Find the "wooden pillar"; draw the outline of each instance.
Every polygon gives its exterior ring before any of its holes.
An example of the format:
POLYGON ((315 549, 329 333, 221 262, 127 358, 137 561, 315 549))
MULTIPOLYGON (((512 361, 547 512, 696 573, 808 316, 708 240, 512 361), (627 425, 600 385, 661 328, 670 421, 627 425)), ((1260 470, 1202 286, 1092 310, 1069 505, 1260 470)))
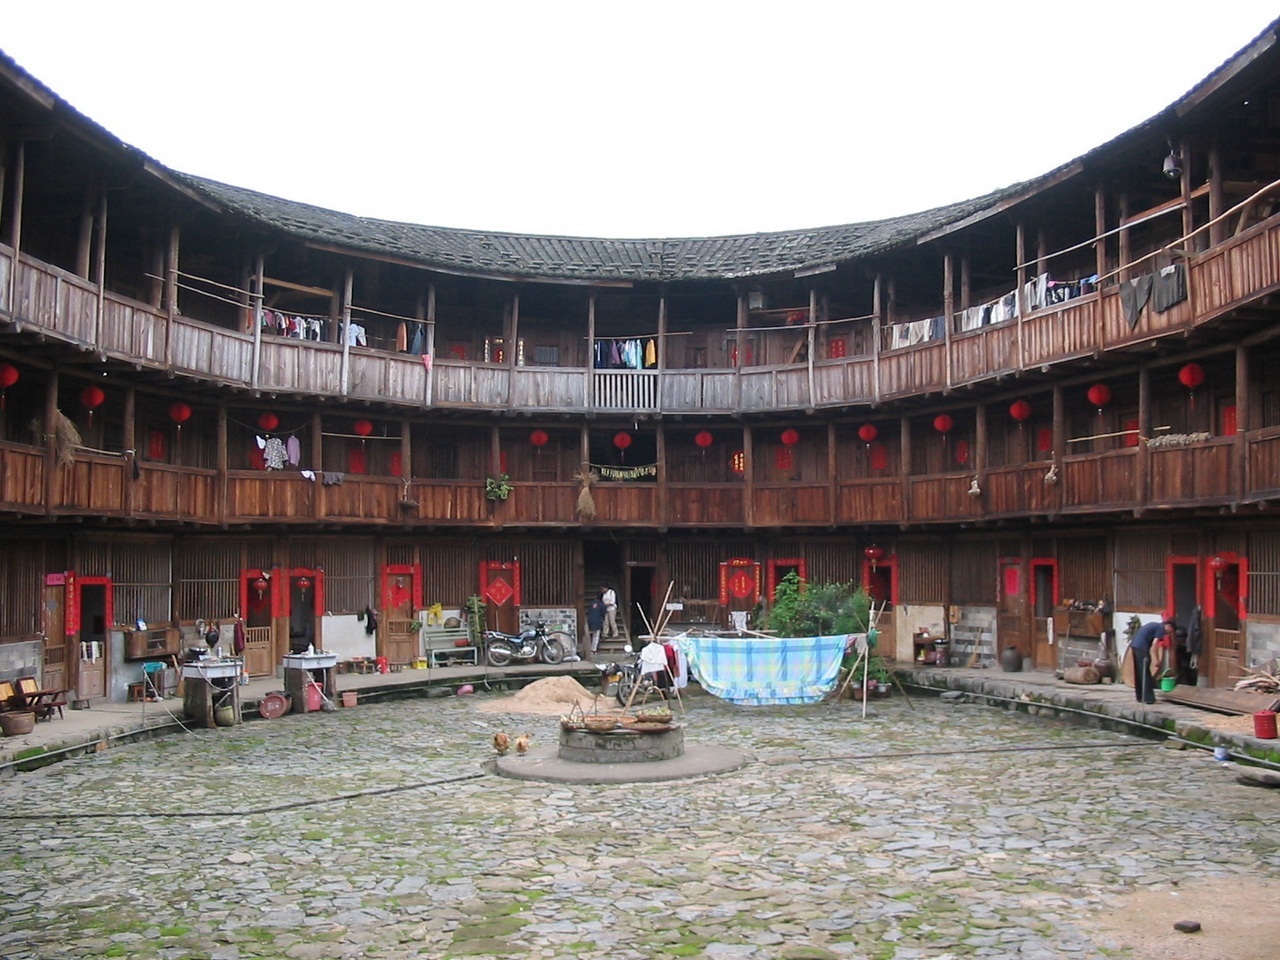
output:
POLYGON ((1137 467, 1135 471, 1135 489, 1134 494, 1136 505, 1141 508, 1146 506, 1150 489, 1148 473, 1150 468, 1150 459, 1146 441, 1151 435, 1151 405, 1150 372, 1148 366, 1144 364, 1139 367, 1138 384, 1138 428, 1137 467))
POLYGON ((810 287, 809 294, 808 323, 806 347, 807 357, 808 409, 813 410, 816 406, 816 398, 814 367, 816 349, 817 309, 817 291, 810 287))
POLYGON ((874 404, 878 404, 882 393, 880 379, 880 360, 883 324, 882 314, 883 308, 883 275, 878 271, 874 276, 873 291, 872 320, 872 366, 873 376, 872 399, 874 404))
POLYGON ((85 279, 89 279, 91 266, 93 230, 95 203, 95 192, 92 185, 86 185, 83 197, 79 220, 74 273, 85 279))
POLYGON ((743 500, 744 508, 744 525, 749 528, 754 526, 754 458, 753 432, 750 427, 744 425, 742 429, 743 456, 744 466, 743 474, 744 494, 743 500))
MULTIPOLYGON (((1184 239, 1191 233, 1194 227, 1193 209, 1191 199, 1191 159, 1189 143, 1184 139, 1179 143, 1179 154, 1182 158, 1182 172, 1180 178, 1180 192, 1183 205, 1182 210, 1182 235, 1184 239)), ((1187 247, 1185 241, 1183 247, 1187 247)))
POLYGON ((657 462, 656 466, 657 506, 659 529, 665 531, 670 520, 665 426, 659 420, 655 428, 657 462))
POLYGON ((219 402, 217 409, 216 434, 216 474, 217 492, 216 499, 217 521, 224 526, 228 521, 227 510, 229 479, 228 475, 229 467, 228 419, 226 402, 219 402))
POLYGON ((1208 152, 1209 194, 1209 218, 1212 224, 1208 232, 1208 243, 1215 246, 1225 241, 1227 237, 1227 224, 1216 220, 1226 211, 1225 196, 1221 164, 1221 157, 1216 134, 1208 152))
POLYGON ((1048 272, 1047 255, 1048 257, 1048 248, 1046 235, 1043 227, 1037 227, 1037 250, 1036 277, 1048 272))
POLYGON ((125 388, 123 411, 122 438, 123 448, 126 452, 126 477, 124 481, 124 508, 126 516, 132 517, 135 513, 137 485, 132 479, 139 457, 136 416, 136 390, 132 385, 125 388))
POLYGON ((952 252, 949 250, 944 253, 943 264, 943 301, 944 323, 945 385, 948 390, 952 387, 954 379, 952 348, 952 334, 955 307, 954 292, 955 279, 954 258, 952 252))
POLYGON ((173 364, 172 352, 174 320, 178 312, 178 273, 180 230, 177 224, 172 224, 169 231, 165 259, 165 271, 164 304, 166 311, 164 358, 166 368, 172 369, 173 364))
POLYGON ((327 489, 321 481, 322 472, 324 468, 324 441, 321 411, 317 408, 312 411, 310 422, 312 467, 317 476, 313 486, 312 511, 314 519, 318 521, 328 516, 327 505, 327 489))
POLYGON ((436 377, 436 290, 434 283, 428 285, 425 317, 426 321, 426 350, 431 362, 427 370, 426 383, 426 405, 434 404, 434 381, 436 377))
POLYGON ((659 387, 657 393, 659 407, 661 407, 661 376, 667 365, 668 313, 666 292, 659 298, 658 323, 658 332, 656 358, 656 367, 659 378, 659 387))
MULTIPOLYGON (((733 366, 735 371, 734 394, 734 410, 742 410, 742 381, 741 376, 743 364, 743 331, 747 328, 748 318, 748 302, 746 293, 739 292, 737 299, 733 355, 733 366)), ((747 459, 748 469, 746 473, 750 473, 750 458, 747 459)))
POLYGON ((1016 228, 1016 302, 1018 312, 1016 334, 1017 365, 1019 369, 1024 368, 1023 328, 1028 308, 1025 285, 1027 280, 1026 263, 1026 245, 1025 224, 1019 219, 1016 228))
POLYGON ((341 307, 341 322, 339 332, 341 347, 340 382, 340 395, 346 397, 349 392, 350 366, 350 346, 351 306, 353 294, 353 272, 351 267, 347 267, 344 272, 341 307))
POLYGON ((95 341, 104 357, 106 351, 102 351, 104 314, 106 242, 108 202, 106 189, 99 190, 97 201, 97 217, 96 248, 94 252, 93 282, 96 286, 95 317, 94 325, 95 333, 95 341))
POLYGON ((1056 477, 1057 481, 1047 499, 1052 508, 1058 508, 1062 501, 1062 493, 1064 477, 1063 461, 1066 443, 1066 413, 1064 392, 1060 384, 1055 384, 1052 389, 1052 419, 1051 423, 1052 445, 1052 458, 1051 475, 1056 477))
POLYGON ((56 367, 50 373, 47 382, 43 415, 45 448, 44 471, 45 494, 44 501, 46 514, 52 514, 58 503, 58 484, 63 468, 58 462, 57 449, 57 434, 58 398, 60 373, 56 367))
POLYGON ((960 262, 960 303, 959 307, 961 311, 968 310, 972 305, 971 263, 968 255, 963 255, 960 262))
POLYGON ((1237 501, 1241 500, 1254 485, 1248 471, 1248 447, 1246 441, 1246 435, 1251 426, 1250 400, 1252 391, 1248 348, 1242 343, 1237 343, 1235 350, 1235 381, 1236 433, 1234 439, 1233 457, 1235 462, 1235 488, 1237 501))
POLYGON ((1100 183, 1095 187, 1094 196, 1095 234, 1096 239, 1094 247, 1095 257, 1095 272, 1100 278, 1108 273, 1107 242, 1102 236, 1107 232, 1106 221, 1106 199, 1104 187, 1100 183))
MULTIPOLYGON (((584 409, 594 413, 595 403, 593 385, 595 354, 597 291, 592 290, 588 298, 587 317, 587 353, 584 376, 584 409)), ((586 453, 585 448, 581 459, 586 461, 586 453)))
POLYGON ((828 420, 827 429, 827 468, 829 504, 828 509, 828 524, 835 524, 842 519, 839 514, 838 452, 837 447, 838 439, 835 423, 828 420))
POLYGON ((909 417, 904 413, 900 418, 901 497, 902 503, 902 515, 904 520, 909 520, 912 514, 910 505, 911 477, 913 466, 911 440, 911 426, 909 417))
POLYGON ((260 381, 261 348, 262 344, 262 319, 264 304, 264 256, 260 253, 256 259, 254 286, 252 297, 253 308, 252 321, 252 356, 251 385, 255 390, 259 387, 260 381))
POLYGON ((25 141, 19 140, 14 143, 14 156, 11 201, 11 215, 9 235, 9 243, 13 251, 13 261, 10 272, 9 283, 9 302, 12 315, 18 318, 19 308, 17 300, 18 279, 21 272, 20 261, 25 170, 25 141))
POLYGON ((988 429, 987 404, 979 403, 975 411, 975 439, 974 462, 974 474, 981 487, 985 487, 988 438, 988 429))
POLYGON ((1125 224, 1129 215, 1129 201, 1127 193, 1120 193, 1118 207, 1119 220, 1121 225, 1118 236, 1118 279, 1122 282, 1128 279, 1130 274, 1129 265, 1131 254, 1129 227, 1125 224))

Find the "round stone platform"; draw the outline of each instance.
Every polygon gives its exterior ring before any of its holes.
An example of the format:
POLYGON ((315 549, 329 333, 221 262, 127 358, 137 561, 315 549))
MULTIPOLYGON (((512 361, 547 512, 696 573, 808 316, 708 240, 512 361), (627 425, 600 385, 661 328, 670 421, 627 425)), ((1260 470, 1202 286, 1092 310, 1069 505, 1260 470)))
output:
POLYGON ((684 728, 680 725, 673 725, 663 730, 637 731, 625 728, 604 732, 561 730, 558 757, 563 760, 587 764, 614 763, 637 763, 673 760, 683 755, 685 751, 684 728))

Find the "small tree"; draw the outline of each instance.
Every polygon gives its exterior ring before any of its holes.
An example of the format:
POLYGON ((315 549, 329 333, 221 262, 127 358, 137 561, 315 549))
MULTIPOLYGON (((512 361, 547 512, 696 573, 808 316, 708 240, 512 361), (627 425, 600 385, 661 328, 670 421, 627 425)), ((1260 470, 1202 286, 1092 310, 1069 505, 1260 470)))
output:
POLYGON ((795 637, 832 635, 867 632, 869 625, 871 601, 865 589, 851 584, 803 584, 795 570, 785 575, 776 590, 774 600, 766 621, 769 629, 781 636, 795 637))

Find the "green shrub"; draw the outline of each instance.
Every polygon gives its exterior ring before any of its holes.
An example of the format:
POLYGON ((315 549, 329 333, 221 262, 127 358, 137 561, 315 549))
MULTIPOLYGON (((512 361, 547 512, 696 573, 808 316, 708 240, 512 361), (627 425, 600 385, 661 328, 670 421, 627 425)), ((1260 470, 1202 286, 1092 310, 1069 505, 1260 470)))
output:
POLYGON ((821 636, 864 632, 868 631, 871 601, 865 589, 851 584, 803 584, 795 570, 785 575, 778 585, 766 620, 767 628, 779 635, 788 637, 821 636))

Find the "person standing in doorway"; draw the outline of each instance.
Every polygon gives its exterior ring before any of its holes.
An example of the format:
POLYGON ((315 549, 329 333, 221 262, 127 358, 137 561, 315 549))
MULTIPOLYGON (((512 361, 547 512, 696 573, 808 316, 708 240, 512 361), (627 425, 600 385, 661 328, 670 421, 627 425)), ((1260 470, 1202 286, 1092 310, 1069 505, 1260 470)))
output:
POLYGON ((1134 684, 1135 696, 1138 701, 1147 704, 1155 704, 1154 687, 1151 667, 1153 647, 1170 642, 1175 630, 1175 623, 1169 619, 1162 622, 1152 622, 1144 625, 1135 632, 1129 645, 1133 655, 1134 684))
POLYGON ((606 610, 602 596, 603 592, 588 602, 585 613, 586 624, 589 632, 590 652, 593 655, 597 653, 603 627, 605 620, 606 610))
POLYGON ((616 615, 617 609, 617 601, 616 594, 611 585, 606 585, 600 596, 605 608, 604 635, 609 638, 617 638, 618 632, 616 615))

